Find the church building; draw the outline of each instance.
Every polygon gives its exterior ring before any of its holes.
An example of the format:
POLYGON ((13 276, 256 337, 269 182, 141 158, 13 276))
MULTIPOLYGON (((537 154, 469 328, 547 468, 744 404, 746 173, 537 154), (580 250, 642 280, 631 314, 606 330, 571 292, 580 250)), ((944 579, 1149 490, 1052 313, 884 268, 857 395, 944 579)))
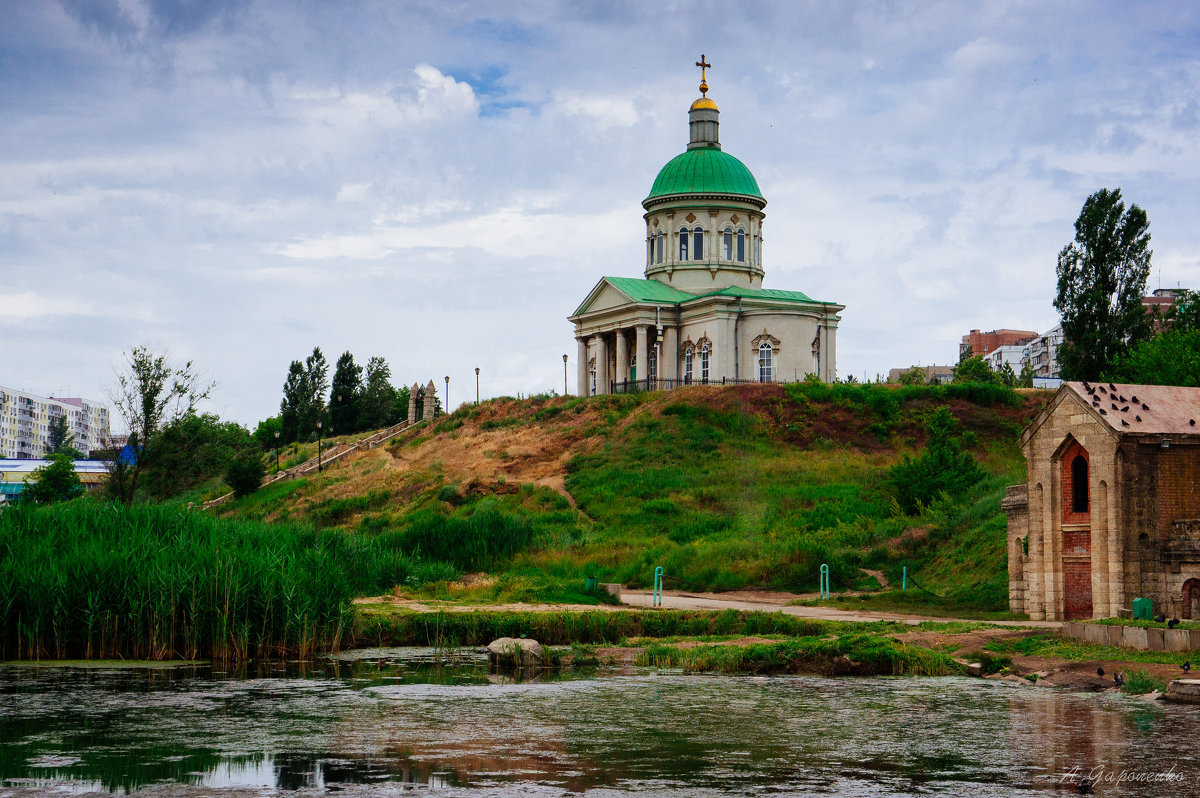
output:
POLYGON ((571 316, 578 347, 578 395, 669 388, 690 384, 796 381, 811 373, 826 382, 836 379, 836 332, 843 305, 815 300, 800 292, 763 288, 764 198, 752 173, 741 161, 723 151, 718 137, 719 109, 707 95, 706 62, 702 56, 701 96, 689 109, 690 139, 686 150, 661 168, 644 202, 646 254, 644 278, 603 276, 571 316))

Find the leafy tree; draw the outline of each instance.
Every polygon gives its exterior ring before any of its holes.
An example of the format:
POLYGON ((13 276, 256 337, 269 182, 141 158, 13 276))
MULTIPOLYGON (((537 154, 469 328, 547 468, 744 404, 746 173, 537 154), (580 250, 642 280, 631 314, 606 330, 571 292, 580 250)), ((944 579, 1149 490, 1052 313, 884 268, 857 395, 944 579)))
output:
POLYGON ((226 481, 233 489, 235 494, 239 497, 247 496, 254 492, 261 486, 265 471, 265 467, 260 453, 255 450, 246 450, 229 461, 225 475, 226 481))
POLYGON ((64 454, 73 460, 84 459, 85 455, 74 446, 75 436, 69 429, 67 418, 64 414, 52 418, 48 426, 48 440, 47 456, 58 454, 64 454))
POLYGON ((131 503, 142 475, 158 454, 159 434, 163 426, 194 412, 197 404, 208 397, 215 383, 201 381, 190 360, 180 367, 171 365, 169 353, 152 353, 148 347, 141 346, 132 348, 126 357, 126 368, 117 374, 117 385, 110 392, 110 399, 130 430, 129 445, 135 456, 124 462, 118 453, 112 462, 108 487, 110 495, 124 503, 131 503))
POLYGON ((363 394, 362 377, 362 367, 357 365, 351 353, 347 350, 339 358, 336 364, 331 387, 329 410, 331 433, 340 435, 355 432, 359 427, 360 406, 363 394))
POLYGON ((1171 331, 1182 332, 1200 330, 1200 292, 1185 290, 1168 311, 1166 315, 1167 326, 1171 331))
POLYGON ((325 397, 329 391, 328 364, 319 347, 314 347, 312 354, 307 357, 304 366, 304 401, 300 409, 299 436, 305 438, 315 435, 317 420, 326 421, 326 412, 325 397))
POLYGON ((974 355, 961 360, 954 370, 953 383, 997 383, 999 379, 981 355, 974 355))
POLYGON ((301 418, 306 404, 307 392, 305 385, 304 365, 299 360, 292 360, 283 388, 283 397, 280 408, 280 424, 282 442, 286 444, 296 441, 300 435, 301 418))
MULTIPOLYGON (((394 409, 396 390, 390 383, 391 371, 385 359, 380 356, 374 356, 369 359, 366 371, 366 384, 363 397, 359 421, 359 429, 378 429, 389 425, 394 409)), ((404 411, 407 415, 407 400, 406 398, 404 411)))
POLYGON ((50 461, 33 471, 20 494, 22 500, 42 504, 71 500, 83 494, 85 490, 74 467, 71 457, 62 453, 55 453, 46 458, 50 461))
POLYGON ((222 475, 230 462, 242 453, 249 451, 259 456, 259 448, 249 431, 237 423, 221 421, 216 415, 189 413, 165 426, 155 441, 152 458, 147 461, 141 483, 141 490, 145 497, 154 500, 166 500, 222 475))
POLYGON ((1151 340, 1139 342, 1129 351, 1117 357, 1113 365, 1103 374, 1103 379, 1115 382, 1200 387, 1200 330, 1194 329, 1168 331, 1151 340))
POLYGON ((273 416, 259 422, 253 434, 254 439, 258 442, 259 446, 265 451, 273 450, 278 445, 283 445, 282 424, 280 416, 273 416), (274 437, 276 432, 281 433, 279 438, 274 437))
POLYGON ((1017 380, 1017 387, 1030 388, 1034 387, 1034 371, 1029 361, 1027 360, 1022 363, 1022 368, 1017 380))
POLYGON ((1063 379, 1095 379, 1135 343, 1148 337, 1152 322, 1141 303, 1151 266, 1149 225, 1147 213, 1134 203, 1126 210, 1120 190, 1102 189, 1087 198, 1075 225, 1075 239, 1059 253, 1057 269, 1058 284, 1055 306, 1061 313, 1064 341, 1057 354, 1063 379))
POLYGON ((1017 383, 1017 376, 1010 363, 1004 362, 999 371, 995 373, 999 383, 1007 387, 1015 387, 1017 383))
POLYGON ((924 385, 926 381, 926 371, 921 367, 917 366, 913 366, 899 376, 898 381, 900 385, 924 385))
POLYGON ((906 512, 913 512, 943 493, 958 496, 982 479, 983 473, 970 453, 963 450, 965 444, 973 443, 973 435, 960 433, 960 424, 945 406, 936 409, 930 416, 926 425, 928 440, 924 452, 917 458, 907 455, 889 470, 889 478, 897 501, 906 512))

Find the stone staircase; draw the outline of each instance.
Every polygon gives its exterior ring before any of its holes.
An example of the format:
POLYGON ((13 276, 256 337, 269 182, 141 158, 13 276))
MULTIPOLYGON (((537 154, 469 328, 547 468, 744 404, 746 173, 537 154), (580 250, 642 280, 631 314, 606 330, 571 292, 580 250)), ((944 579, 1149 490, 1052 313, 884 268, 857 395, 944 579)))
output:
MULTIPOLYGON (((320 458, 313 458, 291 468, 279 472, 271 478, 263 482, 263 487, 282 481, 306 475, 329 466, 354 452, 364 451, 378 447, 414 426, 419 426, 421 422, 411 423, 407 420, 378 431, 367 437, 353 443, 341 444, 321 453, 320 458)), ((200 505, 203 510, 219 506, 229 501, 234 497, 234 493, 230 492, 200 505)))

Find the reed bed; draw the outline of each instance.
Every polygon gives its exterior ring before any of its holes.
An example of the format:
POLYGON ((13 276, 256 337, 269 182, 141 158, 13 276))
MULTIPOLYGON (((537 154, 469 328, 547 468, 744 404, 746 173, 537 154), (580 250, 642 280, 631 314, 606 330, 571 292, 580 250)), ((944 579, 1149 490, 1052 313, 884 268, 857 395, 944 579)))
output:
POLYGON ((449 566, 423 562, 381 544, 375 537, 338 531, 220 519, 163 505, 120 506, 86 500, 44 507, 21 506, 0 512, 0 659, 91 658, 240 660, 252 657, 307 656, 318 650, 337 650, 350 636, 354 620, 353 596, 366 592, 380 592, 407 580, 410 584, 453 576, 449 566))

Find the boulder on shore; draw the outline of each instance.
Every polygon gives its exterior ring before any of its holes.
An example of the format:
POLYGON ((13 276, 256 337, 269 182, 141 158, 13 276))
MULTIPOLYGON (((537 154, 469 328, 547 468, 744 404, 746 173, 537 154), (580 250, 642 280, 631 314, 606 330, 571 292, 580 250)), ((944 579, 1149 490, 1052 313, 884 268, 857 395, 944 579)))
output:
POLYGON ((544 664, 544 654, 543 647, 534 639, 503 637, 493 641, 487 646, 489 663, 493 667, 537 667, 544 664))

